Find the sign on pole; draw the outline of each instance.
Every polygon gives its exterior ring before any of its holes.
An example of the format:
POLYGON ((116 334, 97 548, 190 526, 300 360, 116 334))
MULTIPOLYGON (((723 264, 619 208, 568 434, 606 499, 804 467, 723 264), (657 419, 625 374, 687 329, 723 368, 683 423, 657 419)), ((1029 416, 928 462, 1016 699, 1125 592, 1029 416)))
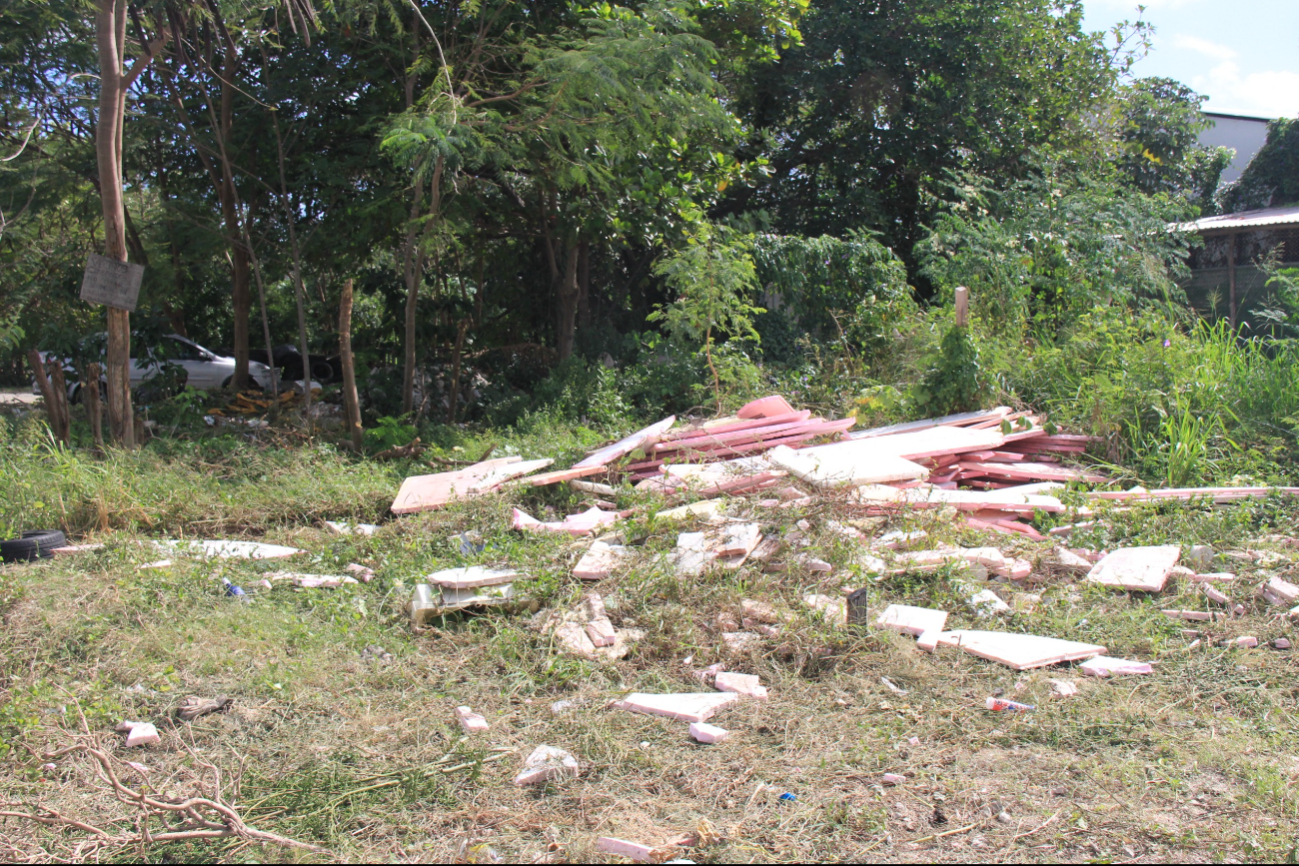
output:
POLYGON ((92 253, 86 267, 81 288, 80 297, 83 301, 100 304, 128 311, 134 311, 137 305, 144 269, 142 265, 118 261, 92 253))

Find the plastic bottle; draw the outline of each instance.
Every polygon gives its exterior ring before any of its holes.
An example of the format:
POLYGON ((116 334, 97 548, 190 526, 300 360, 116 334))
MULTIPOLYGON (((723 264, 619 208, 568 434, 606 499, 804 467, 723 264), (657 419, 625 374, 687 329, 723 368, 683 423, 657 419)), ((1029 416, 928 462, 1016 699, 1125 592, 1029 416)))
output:
POLYGON ((997 712, 1006 711, 1019 712, 1035 710, 1035 706, 995 697, 989 697, 986 702, 986 706, 988 710, 997 712))

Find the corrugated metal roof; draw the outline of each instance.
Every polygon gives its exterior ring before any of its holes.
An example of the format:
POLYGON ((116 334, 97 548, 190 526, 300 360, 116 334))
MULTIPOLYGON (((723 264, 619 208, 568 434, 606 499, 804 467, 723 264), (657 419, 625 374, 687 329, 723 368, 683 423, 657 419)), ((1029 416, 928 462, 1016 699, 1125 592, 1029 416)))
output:
POLYGON ((1179 226, 1182 230, 1202 232, 1220 230, 1236 230, 1274 226, 1299 225, 1299 205, 1285 207, 1260 209, 1216 216, 1206 217, 1191 223, 1184 223, 1179 226))

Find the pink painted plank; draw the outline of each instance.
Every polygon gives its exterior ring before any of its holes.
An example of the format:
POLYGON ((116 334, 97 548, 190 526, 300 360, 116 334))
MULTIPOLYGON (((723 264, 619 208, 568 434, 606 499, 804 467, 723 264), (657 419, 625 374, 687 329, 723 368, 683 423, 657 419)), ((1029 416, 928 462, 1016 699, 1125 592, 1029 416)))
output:
POLYGON ((518 484, 528 484, 532 486, 543 486, 587 477, 609 471, 604 465, 582 468, 573 468, 565 470, 559 470, 519 479, 518 484))
POLYGON ((669 417, 634 433, 610 445, 596 451, 574 465, 573 469, 580 469, 604 466, 638 449, 647 447, 652 444, 675 423, 675 415, 669 417))
POLYGON ((390 510, 397 515, 436 509, 457 498, 469 498, 480 494, 470 492, 470 488, 491 475, 497 468, 521 461, 517 456, 486 461, 454 471, 405 478, 390 510))
POLYGON ((709 434, 723 433, 768 426, 796 421, 805 421, 811 417, 811 410, 801 410, 766 418, 731 420, 720 422, 707 422, 701 425, 693 425, 665 434, 661 439, 662 443, 699 437, 709 434))
POLYGON ((1097 483, 1108 481, 1108 477, 1062 467, 1035 463, 995 463, 962 461, 960 468, 972 475, 978 474, 993 478, 1004 478, 1014 480, 1041 481, 1068 481, 1079 480, 1097 483))
POLYGON ((709 447, 719 447, 734 443, 754 441, 772 436, 808 424, 807 419, 797 419, 782 423, 720 433, 709 431, 687 439, 681 439, 659 443, 655 450, 656 455, 671 451, 692 449, 699 450, 709 447))

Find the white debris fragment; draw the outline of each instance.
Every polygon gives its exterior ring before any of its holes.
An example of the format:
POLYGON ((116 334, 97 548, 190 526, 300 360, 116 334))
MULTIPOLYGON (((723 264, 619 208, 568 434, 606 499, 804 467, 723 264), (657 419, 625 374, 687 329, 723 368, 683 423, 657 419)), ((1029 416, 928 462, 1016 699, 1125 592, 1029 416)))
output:
POLYGON ((565 778, 576 778, 580 772, 580 767, 576 758, 566 751, 547 745, 539 745, 525 761, 524 769, 514 778, 514 784, 520 786, 540 784, 565 778))

